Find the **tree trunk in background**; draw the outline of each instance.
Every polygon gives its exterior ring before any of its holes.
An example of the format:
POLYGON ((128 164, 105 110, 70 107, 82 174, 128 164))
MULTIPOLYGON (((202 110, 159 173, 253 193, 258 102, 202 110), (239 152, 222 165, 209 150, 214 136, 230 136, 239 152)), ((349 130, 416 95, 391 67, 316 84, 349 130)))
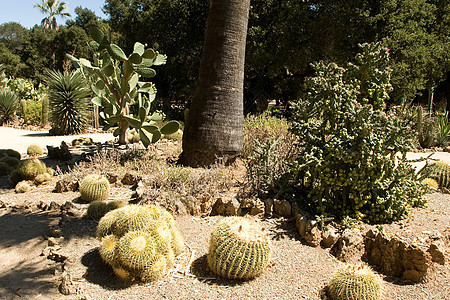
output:
POLYGON ((188 115, 183 138, 183 152, 179 160, 184 164, 191 166, 207 166, 212 164, 220 158, 227 162, 233 161, 241 152, 243 140, 243 93, 245 50, 250 0, 210 0, 210 6, 206 28, 206 33, 201 62, 198 81, 191 106, 188 115))

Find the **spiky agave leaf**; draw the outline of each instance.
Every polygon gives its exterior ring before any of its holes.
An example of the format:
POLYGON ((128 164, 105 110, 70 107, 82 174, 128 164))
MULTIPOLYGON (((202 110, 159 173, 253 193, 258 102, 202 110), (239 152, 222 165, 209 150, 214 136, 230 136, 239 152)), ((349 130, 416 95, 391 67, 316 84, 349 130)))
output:
POLYGON ((2 124, 13 119, 15 115, 16 110, 18 109, 20 104, 18 96, 13 92, 9 90, 4 90, 0 92, 0 124, 2 124))
POLYGON ((50 112, 49 119, 52 125, 52 129, 55 134, 63 135, 68 134, 74 134, 82 132, 88 126, 88 107, 90 92, 89 88, 84 78, 80 72, 63 73, 54 71, 49 71, 46 80, 49 88, 48 95, 50 112))

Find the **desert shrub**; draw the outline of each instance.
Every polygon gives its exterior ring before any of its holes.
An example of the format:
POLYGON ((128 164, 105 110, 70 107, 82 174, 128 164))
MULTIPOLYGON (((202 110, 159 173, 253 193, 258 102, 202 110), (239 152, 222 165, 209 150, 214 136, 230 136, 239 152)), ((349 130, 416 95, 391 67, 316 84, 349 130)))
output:
POLYGON ((289 164, 295 159, 297 139, 296 136, 289 131, 289 126, 287 120, 274 117, 263 114, 259 116, 250 116, 245 119, 244 126, 244 134, 243 155, 247 171, 248 182, 250 183, 252 191, 260 194, 270 192, 278 188, 279 183, 284 174, 289 170, 289 164))
POLYGON ((304 99, 300 99, 295 106, 292 129, 301 142, 299 155, 291 170, 294 176, 299 203, 307 209, 319 215, 327 215, 342 218, 347 216, 372 222, 385 222, 400 219, 408 213, 410 207, 423 204, 423 187, 419 182, 413 168, 406 161, 406 153, 413 145, 414 131, 398 117, 384 113, 384 102, 392 88, 389 82, 391 71, 388 66, 388 51, 377 44, 363 44, 354 64, 349 64, 346 68, 340 67, 333 63, 327 64, 320 62, 313 65, 317 75, 307 79, 308 92, 304 99))
POLYGON ((19 108, 19 99, 17 95, 13 92, 8 90, 2 90, 4 91, 0 91, 0 125, 7 122, 12 121, 16 115, 16 112, 19 108))
POLYGON ((52 128, 52 132, 59 135, 82 133, 88 124, 88 98, 90 95, 90 90, 82 74, 79 72, 64 73, 53 71, 47 73, 46 81, 48 85, 49 114, 49 118, 52 128))

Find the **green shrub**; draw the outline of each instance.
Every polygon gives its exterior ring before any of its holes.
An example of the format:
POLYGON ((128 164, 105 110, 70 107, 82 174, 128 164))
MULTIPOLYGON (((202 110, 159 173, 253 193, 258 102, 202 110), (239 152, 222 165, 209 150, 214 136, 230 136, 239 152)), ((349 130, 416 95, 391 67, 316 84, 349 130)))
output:
POLYGON ((52 132, 59 135, 74 134, 79 133, 84 131, 88 124, 88 99, 90 95, 90 90, 82 74, 79 72, 64 73, 53 71, 47 73, 46 81, 49 89, 48 92, 49 107, 50 109, 49 118, 52 128, 52 132))
POLYGON ((19 99, 17 95, 13 92, 8 90, 2 90, 4 91, 0 91, 0 125, 7 122, 12 121, 16 115, 16 112, 19 108, 19 99))
POLYGON ((389 82, 391 71, 388 67, 388 51, 377 44, 362 44, 362 52, 356 56, 357 64, 349 64, 346 69, 333 64, 317 63, 313 65, 317 76, 307 79, 308 92, 305 99, 297 101, 294 113, 292 129, 301 142, 299 146, 300 153, 292 169, 297 190, 296 196, 305 208, 319 215, 335 216, 341 218, 347 216, 372 222, 385 222, 399 219, 405 216, 411 207, 424 204, 423 187, 419 182, 413 168, 406 161, 406 153, 413 145, 414 131, 398 117, 384 113, 384 102, 392 88, 389 82))

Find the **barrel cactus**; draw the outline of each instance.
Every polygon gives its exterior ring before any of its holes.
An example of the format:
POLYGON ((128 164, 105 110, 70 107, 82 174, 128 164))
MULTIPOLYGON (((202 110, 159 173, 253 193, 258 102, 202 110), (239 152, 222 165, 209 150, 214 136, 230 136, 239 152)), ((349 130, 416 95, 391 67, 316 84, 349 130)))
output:
POLYGON ((382 294, 381 281, 378 275, 377 275, 367 266, 359 264, 350 264, 342 267, 334 274, 328 286, 329 295, 332 300, 378 300, 382 299, 382 294))
POLYGON ((429 163, 427 163, 425 167, 421 169, 419 173, 421 174, 422 178, 422 179, 429 178, 436 180, 440 188, 443 188, 450 189, 450 164, 444 161, 436 161, 429 163))
POLYGON ((107 178, 101 175, 95 174, 90 174, 83 179, 80 185, 79 190, 81 195, 81 199, 87 202, 102 201, 106 200, 109 196, 110 190, 110 186, 109 182, 107 178))
POLYGON ((44 174, 40 174, 35 177, 34 182, 37 185, 43 184, 43 183, 51 180, 53 176, 48 173, 42 173, 44 174))
POLYGON ((26 181, 22 181, 18 183, 17 184, 15 187, 15 192, 18 193, 25 193, 31 190, 31 185, 26 181))
POLYGON ((106 213, 112 210, 122 207, 126 205, 124 202, 120 201, 111 201, 107 203, 102 201, 94 201, 89 204, 86 215, 89 219, 90 218, 98 220, 103 217, 106 213))
POLYGON ((43 155, 44 150, 43 149, 40 145, 36 144, 32 144, 27 147, 27 154, 30 156, 39 156, 43 155))
POLYGON ((16 169, 18 166, 20 162, 20 160, 14 157, 5 156, 5 157, 0 158, 0 163, 4 163, 8 165, 10 167, 14 169, 16 169))
POLYGON ((40 160, 36 158, 29 158, 31 159, 26 159, 21 161, 18 168, 20 174, 23 179, 29 180, 33 180, 35 179, 37 175, 46 173, 47 169, 46 165, 40 160))
POLYGON ((182 252, 183 246, 183 240, 177 229, 172 215, 163 209, 153 206, 128 205, 108 212, 104 217, 100 219, 97 230, 97 236, 102 242, 99 248, 100 255, 105 262, 112 266, 115 274, 121 279, 126 280, 152 281, 157 279, 164 275, 173 262, 174 258, 182 252))
POLYGON ((433 191, 438 189, 439 187, 439 183, 434 179, 430 178, 426 178, 422 180, 421 183, 429 188, 433 191))
POLYGON ((20 174, 19 170, 14 170, 10 173, 9 178, 9 182, 12 187, 15 187, 17 184, 18 183, 23 180, 22 176, 20 174))
POLYGON ((232 279, 250 279, 260 275, 268 264, 271 254, 272 247, 270 239, 267 233, 257 220, 244 217, 228 217, 221 220, 217 225, 211 234, 209 252, 207 256, 208 267, 216 274, 220 276, 232 279))
POLYGON ((0 157, 13 157, 19 160, 21 159, 21 154, 18 152, 12 149, 0 149, 0 157))

